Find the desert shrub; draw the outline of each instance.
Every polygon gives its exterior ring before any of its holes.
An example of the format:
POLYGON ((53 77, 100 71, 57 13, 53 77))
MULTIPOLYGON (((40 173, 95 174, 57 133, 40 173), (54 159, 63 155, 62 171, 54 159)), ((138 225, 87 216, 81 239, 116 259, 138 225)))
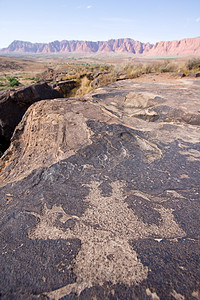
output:
POLYGON ((91 82, 85 75, 81 80, 80 78, 80 82, 78 90, 76 87, 76 90, 72 91, 72 94, 75 94, 72 96, 79 96, 79 97, 83 96, 88 93, 92 90, 91 83, 91 82))
POLYGON ((177 66, 173 63, 168 60, 165 60, 164 62, 160 64, 160 69, 158 65, 158 72, 164 73, 171 72, 176 72, 177 70, 177 66))
POLYGON ((186 65, 185 63, 187 69, 190 70, 200 70, 200 58, 191 58, 193 59, 189 59, 186 63, 186 65))
POLYGON ((35 77, 30 77, 29 80, 36 81, 40 80, 39 79, 39 77, 37 76, 35 77))
POLYGON ((136 78, 140 76, 144 73, 143 66, 140 62, 139 64, 128 64, 123 67, 122 72, 122 73, 126 75, 131 79, 136 78))
POLYGON ((117 74, 113 72, 111 72, 109 73, 103 74, 98 77, 99 81, 99 85, 100 87, 105 86, 114 82, 117 80, 117 74))
POLYGON ((7 79, 9 82, 10 87, 13 87, 21 85, 20 84, 20 83, 17 79, 16 77, 8 77, 7 79))
POLYGON ((155 73, 173 72, 177 72, 179 70, 178 65, 178 64, 170 62, 169 60, 165 60, 164 62, 160 62, 154 63, 156 62, 140 63, 125 64, 115 67, 115 72, 119 74, 117 75, 126 75, 131 79, 133 79, 139 77, 144 74, 155 73))
POLYGON ((163 64, 164 63, 153 63, 152 66, 152 71, 156 73, 160 73, 163 68, 165 68, 166 68, 166 66, 164 67, 163 64))
POLYGON ((144 65, 144 73, 147 74, 154 72, 153 65, 151 64, 146 64, 148 65, 144 65))
POLYGON ((105 71, 109 71, 112 70, 112 66, 111 66, 107 64, 103 66, 103 67, 105 71))
MULTIPOLYGON (((71 97, 75 97, 78 89, 76 86, 75 88, 71 90, 70 95, 71 97)), ((63 96, 66 97, 66 95, 63 96)))

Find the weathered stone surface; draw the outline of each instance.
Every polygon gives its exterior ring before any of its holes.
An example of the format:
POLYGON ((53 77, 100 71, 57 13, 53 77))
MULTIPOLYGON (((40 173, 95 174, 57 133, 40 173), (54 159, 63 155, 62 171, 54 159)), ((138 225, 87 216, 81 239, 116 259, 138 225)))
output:
MULTIPOLYGON (((130 81, 127 80, 123 82, 114 84, 104 90, 102 88, 95 91, 92 97, 95 102, 96 100, 126 123, 129 123, 135 126, 135 117, 151 122, 159 121, 160 122, 170 123, 175 122, 180 124, 185 123, 193 125, 200 125, 199 101, 199 97, 198 93, 200 84, 199 80, 195 81, 195 85, 193 87, 193 81, 181 79, 176 81, 176 84, 169 82, 165 84, 148 82, 143 83, 141 82, 131 86, 130 81), (119 91, 115 89, 119 84, 123 88, 119 91), (189 100, 191 104, 188 104, 189 100)), ((149 128, 149 124, 145 123, 148 126, 149 128)))
POLYGON ((200 72, 196 72, 198 73, 191 73, 190 72, 189 77, 199 78, 200 76, 200 72))
POLYGON ((46 82, 53 82, 51 81, 56 80, 56 73, 54 69, 50 68, 49 68, 43 72, 40 76, 40 80, 46 82))
POLYGON ((30 86, 23 88, 17 90, 13 92, 12 91, 8 94, 7 92, 1 95, 0 100, 0 153, 4 148, 4 144, 5 146, 4 139, 8 144, 16 126, 20 121, 25 112, 30 105, 40 100, 45 99, 51 99, 61 97, 61 94, 57 91, 53 89, 46 83, 39 84, 34 84, 30 86))
POLYGON ((177 108, 192 115, 198 114, 200 84, 196 81, 182 79, 174 83, 143 83, 132 81, 121 81, 104 88, 100 88, 86 97, 87 101, 61 99, 37 102, 30 107, 15 131, 11 145, 1 160, 1 186, 0 193, 1 235, 0 239, 1 257, 1 276, 0 287, 2 299, 154 299, 199 299, 199 237, 200 225, 199 221, 200 199, 200 128, 198 124, 189 124, 175 114, 173 120, 167 119, 170 110, 177 108), (140 114, 158 112, 163 106, 167 107, 165 117, 160 117, 153 123, 134 117, 140 114))
POLYGON ((176 73, 172 73, 171 76, 173 77, 182 78, 186 77, 186 74, 182 72, 178 72, 176 73))
POLYGON ((86 77, 90 80, 94 80, 95 79, 101 75, 103 74, 107 74, 110 72, 106 71, 103 71, 105 72, 98 71, 100 72, 95 72, 85 73, 80 75, 80 78, 86 77))
POLYGON ((56 83, 52 84, 52 87, 60 93, 63 97, 67 97, 70 96, 70 92, 75 88, 77 87, 77 82, 74 80, 65 80, 67 81, 63 81, 56 83))
POLYGON ((96 78, 91 82, 91 85, 94 89, 98 87, 99 85, 99 80, 100 79, 96 78))
POLYGON ((119 78, 118 76, 117 81, 130 79, 128 77, 128 75, 119 75, 119 78))

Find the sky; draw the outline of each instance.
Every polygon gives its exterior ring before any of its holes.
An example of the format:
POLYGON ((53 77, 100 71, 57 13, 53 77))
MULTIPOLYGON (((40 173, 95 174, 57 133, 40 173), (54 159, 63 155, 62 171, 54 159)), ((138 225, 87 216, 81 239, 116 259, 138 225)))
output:
POLYGON ((200 36, 200 0, 119 0, 121 1, 113 0, 0 0, 0 48, 6 47, 14 40, 20 40, 34 42, 49 42, 57 40, 72 40, 105 41, 109 39, 130 38, 143 42, 147 42, 154 43, 159 41, 176 40, 200 36))

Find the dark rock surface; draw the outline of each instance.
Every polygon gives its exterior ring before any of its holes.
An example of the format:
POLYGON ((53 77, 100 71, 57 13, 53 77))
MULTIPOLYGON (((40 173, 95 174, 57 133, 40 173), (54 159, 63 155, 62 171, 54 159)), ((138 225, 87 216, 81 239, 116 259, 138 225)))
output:
POLYGON ((21 120, 23 115, 30 105, 38 101, 45 99, 51 99, 65 97, 70 95, 70 93, 77 85, 76 81, 70 80, 67 81, 59 82, 51 86, 46 83, 40 83, 34 84, 30 86, 21 88, 14 91, 6 91, 0 93, 0 156, 8 147, 13 133, 15 128, 21 120))
POLYGON ((180 109, 183 114, 198 115, 200 86, 199 81, 181 80, 170 83, 140 83, 132 81, 120 81, 104 88, 100 88, 86 97, 88 101, 64 99, 41 101, 30 106, 16 130, 10 147, 1 159, 0 193, 1 235, 0 239, 1 257, 0 271, 1 275, 0 288, 2 299, 165 299, 199 299, 200 281, 199 242, 200 224, 199 220, 200 204, 200 124, 191 124, 185 121, 175 109, 180 109), (137 117, 138 114, 159 114, 159 118, 153 122, 148 122, 137 117), (173 110, 173 117, 167 117, 173 110))
POLYGON ((77 81, 73 80, 65 80, 67 81, 63 81, 56 83, 55 83, 51 86, 56 90, 64 97, 65 97, 69 96, 71 91, 75 88, 77 87, 77 81))
POLYGON ((191 73, 190 72, 189 77, 199 78, 200 76, 200 72, 196 72, 198 73, 191 73))
POLYGON ((40 84, 39 83, 23 88, 22 88, 10 93, 4 97, 2 96, 0 100, 0 136, 2 136, 8 140, 10 139, 16 126, 20 121, 25 112, 30 105, 37 101, 44 99, 52 99, 56 98, 61 97, 58 91, 52 89, 48 84, 44 83, 40 84))
POLYGON ((176 72, 178 73, 175 72, 171 74, 171 76, 176 77, 182 78, 186 77, 186 74, 182 72, 176 72))

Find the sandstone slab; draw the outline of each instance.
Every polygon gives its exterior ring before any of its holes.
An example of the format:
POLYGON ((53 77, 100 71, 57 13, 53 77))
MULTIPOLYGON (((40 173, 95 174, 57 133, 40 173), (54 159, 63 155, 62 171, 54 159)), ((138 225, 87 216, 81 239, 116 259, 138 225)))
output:
POLYGON ((38 83, 27 87, 18 89, 16 91, 6 92, 0 96, 0 139, 3 138, 9 141, 12 135, 15 128, 20 121, 25 112, 29 106, 35 102, 39 101, 43 99, 53 99, 61 96, 58 91, 53 89, 46 83, 38 83))
POLYGON ((11 145, 1 160, 1 186, 0 193, 1 235, 0 239, 1 257, 1 276, 0 287, 2 299, 198 299, 200 285, 199 281, 200 267, 199 261, 200 161, 200 129, 198 121, 193 124, 183 116, 189 114, 196 117, 199 112, 199 81, 182 79, 173 83, 144 83, 133 81, 120 81, 87 95, 86 100, 74 99, 61 99, 38 102, 29 107, 22 120, 15 130, 11 145), (148 120, 139 116, 158 114, 158 119, 148 120), (181 110, 182 115, 175 110, 181 110))

